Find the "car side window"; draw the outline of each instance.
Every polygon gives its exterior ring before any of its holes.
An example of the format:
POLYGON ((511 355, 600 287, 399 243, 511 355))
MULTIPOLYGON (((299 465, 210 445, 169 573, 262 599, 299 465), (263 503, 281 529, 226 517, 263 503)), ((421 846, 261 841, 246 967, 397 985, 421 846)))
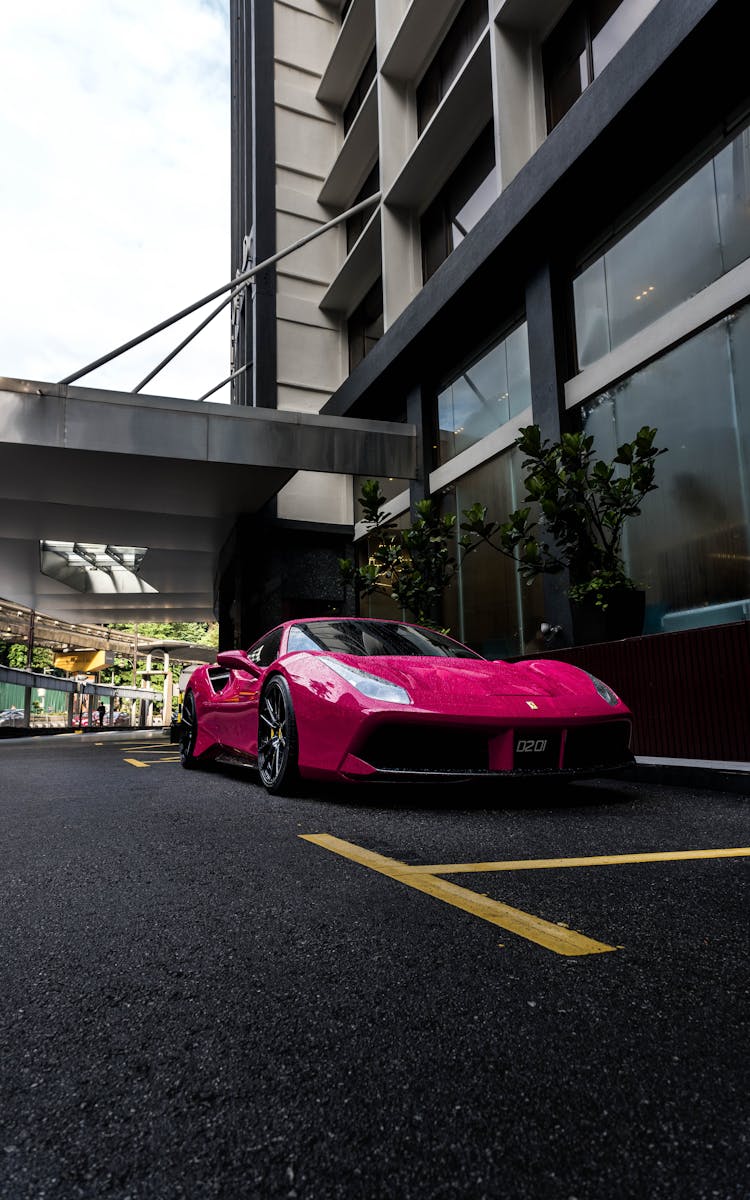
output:
POLYGON ((261 640, 253 645, 248 652, 248 658, 258 666, 264 668, 270 665, 278 656, 281 644, 282 628, 278 628, 267 635, 261 640))

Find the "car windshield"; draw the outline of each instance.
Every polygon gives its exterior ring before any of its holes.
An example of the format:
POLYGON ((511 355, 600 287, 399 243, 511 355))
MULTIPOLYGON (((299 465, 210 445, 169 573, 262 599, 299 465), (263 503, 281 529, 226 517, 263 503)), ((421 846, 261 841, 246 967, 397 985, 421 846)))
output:
POLYGON ((359 656, 423 656, 479 659, 481 656, 449 638, 435 631, 398 623, 363 620, 332 620, 298 623, 290 629, 287 647, 288 652, 299 650, 319 650, 359 656))

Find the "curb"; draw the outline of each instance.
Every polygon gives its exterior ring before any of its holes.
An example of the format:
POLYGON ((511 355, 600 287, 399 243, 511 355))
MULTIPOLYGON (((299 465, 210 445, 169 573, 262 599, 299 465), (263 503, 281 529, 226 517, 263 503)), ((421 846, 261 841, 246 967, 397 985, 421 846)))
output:
POLYGON ((639 782, 728 792, 750 797, 750 764, 745 768, 736 769, 728 764, 719 763, 714 767, 698 762, 673 760, 659 761, 636 761, 635 766, 630 769, 621 777, 639 782))

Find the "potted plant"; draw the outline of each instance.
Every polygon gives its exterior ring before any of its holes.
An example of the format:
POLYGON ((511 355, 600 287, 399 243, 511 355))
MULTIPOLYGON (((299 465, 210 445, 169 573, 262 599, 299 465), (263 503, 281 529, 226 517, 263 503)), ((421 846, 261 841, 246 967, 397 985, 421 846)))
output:
POLYGON ((565 433, 556 444, 542 438, 538 425, 522 427, 517 445, 524 455, 526 506, 513 511, 505 523, 487 522, 487 507, 477 503, 464 511, 462 546, 467 553, 484 543, 516 560, 521 575, 530 583, 540 574, 568 571, 574 640, 579 643, 636 635, 642 632, 645 596, 625 570, 622 554, 622 539, 626 521, 639 514, 643 498, 654 489, 655 459, 666 450, 654 448, 656 429, 643 426, 632 441, 623 443, 610 463, 595 458, 593 437, 580 433, 565 433))

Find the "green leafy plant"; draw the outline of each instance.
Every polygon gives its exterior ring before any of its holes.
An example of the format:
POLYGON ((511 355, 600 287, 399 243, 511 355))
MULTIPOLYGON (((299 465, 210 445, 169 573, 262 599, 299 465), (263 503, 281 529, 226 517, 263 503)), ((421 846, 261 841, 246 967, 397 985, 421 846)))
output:
POLYGON ((594 438, 580 433, 565 433, 557 444, 542 438, 537 424, 521 428, 518 446, 524 456, 526 506, 515 510, 504 523, 487 521, 487 507, 476 503, 463 512, 461 545, 466 553, 485 543, 517 561, 519 572, 529 583, 542 573, 570 572, 569 598, 578 604, 591 599, 600 609, 607 609, 614 591, 637 587, 625 570, 622 555, 622 538, 626 521, 640 513, 642 500, 654 489, 655 461, 666 450, 654 448, 656 429, 644 425, 633 440, 622 444, 611 463, 594 458, 594 438))
POLYGON ((385 508, 387 502, 377 480, 368 480, 363 485, 359 501, 368 535, 377 534, 377 540, 367 563, 358 567, 349 559, 339 559, 340 576, 345 586, 354 586, 355 594, 363 598, 376 592, 387 594, 403 609, 407 610, 419 624, 439 629, 440 605, 443 593, 456 572, 457 560, 451 552, 451 542, 455 534, 456 517, 451 515, 443 516, 434 501, 427 499, 418 502, 416 508, 417 516, 410 528, 399 531, 385 508))

